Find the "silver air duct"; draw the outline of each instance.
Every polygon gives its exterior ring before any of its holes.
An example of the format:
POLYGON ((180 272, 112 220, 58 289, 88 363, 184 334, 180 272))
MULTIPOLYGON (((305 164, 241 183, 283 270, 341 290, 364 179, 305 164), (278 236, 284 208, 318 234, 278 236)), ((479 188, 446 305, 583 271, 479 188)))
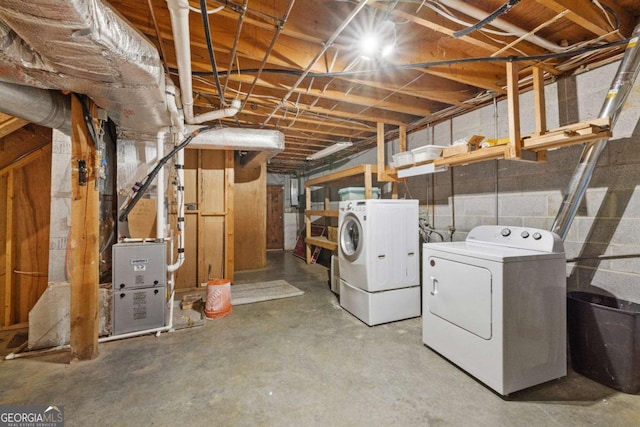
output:
POLYGON ((8 82, 50 89, 67 90, 88 95, 102 108, 108 111, 110 116, 121 128, 154 133, 159 129, 171 125, 165 92, 165 78, 157 49, 141 34, 100 0, 3 0, 0 5, 0 80, 8 82))
MULTIPOLYGON (((609 138, 604 138, 587 144, 583 150, 581 157, 568 186, 561 206, 551 229, 564 240, 575 216, 579 205, 585 193, 600 156, 606 145, 609 138)), ((640 68, 640 22, 635 28, 615 77, 599 114, 599 118, 610 117, 611 121, 612 130, 631 90, 640 68)))
MULTIPOLYGON (((189 148, 208 149, 249 151, 248 158, 250 159, 243 165, 246 167, 255 167, 260 165, 284 150, 285 146, 284 134, 279 131, 273 130, 253 129, 231 128, 221 128, 221 129, 200 133, 189 144, 189 148)), ((199 128, 199 126, 187 125, 187 133, 199 128)))
POLYGON ((70 98, 59 92, 8 83, 0 82, 0 99, 2 99, 2 103, 0 103, 0 111, 6 114, 23 119, 36 124, 56 129, 69 134, 71 129, 71 119, 70 98))

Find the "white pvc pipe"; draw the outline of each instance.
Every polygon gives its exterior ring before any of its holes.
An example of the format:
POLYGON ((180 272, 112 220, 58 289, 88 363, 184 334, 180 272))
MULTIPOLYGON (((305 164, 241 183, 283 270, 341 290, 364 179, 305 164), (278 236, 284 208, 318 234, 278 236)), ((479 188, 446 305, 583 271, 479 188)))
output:
POLYGON ((184 120, 189 124, 193 119, 193 100, 191 74, 192 76, 189 28, 188 15, 189 17, 189 5, 188 0, 167 0, 167 4, 169 9, 176 54, 179 76, 181 95, 181 100, 183 108, 184 120))
MULTIPOLYGON (((531 34, 527 31, 500 18, 496 18, 489 24, 495 27, 499 28, 504 31, 511 33, 519 37, 524 36, 530 42, 552 52, 563 52, 565 49, 547 40, 535 35, 531 34)), ((480 21, 486 18, 489 13, 477 8, 462 0, 439 0, 439 3, 457 10, 480 21)))
POLYGON ((189 22, 189 5, 188 0, 167 0, 168 7, 170 12, 172 29, 174 40, 180 85, 181 99, 184 117, 184 121, 189 124, 198 124, 209 121, 223 118, 233 116, 239 111, 241 104, 239 100, 232 101, 231 107, 202 114, 198 116, 194 117, 193 109, 192 76, 190 43, 189 22))
POLYGON ((207 112, 197 116, 193 118, 191 122, 187 121, 187 123, 192 124, 200 124, 208 121, 217 120, 222 118, 234 116, 239 110, 241 106, 241 101, 238 99, 233 99, 230 107, 224 109, 207 112))
MULTIPOLYGON (((183 264, 185 259, 184 252, 184 228, 185 224, 184 219, 185 219, 184 208, 184 150, 180 150, 177 154, 176 162, 178 182, 178 194, 179 200, 177 212, 179 233, 178 234, 178 255, 175 263, 168 266, 168 272, 172 273, 179 269, 183 264)), ((183 136, 180 131, 178 134, 178 140, 181 140, 183 136)))
MULTIPOLYGON (((156 179, 157 196, 156 205, 156 239, 165 239, 165 179, 164 166, 158 172, 156 179)), ((159 162, 164 156, 164 132, 157 132, 157 145, 156 147, 157 153, 156 157, 159 162)))

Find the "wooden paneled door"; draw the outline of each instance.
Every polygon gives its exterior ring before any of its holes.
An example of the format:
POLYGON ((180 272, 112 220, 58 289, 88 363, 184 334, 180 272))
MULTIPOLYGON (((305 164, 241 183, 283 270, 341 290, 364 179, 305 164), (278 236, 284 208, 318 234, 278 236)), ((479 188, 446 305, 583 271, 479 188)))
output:
POLYGON ((284 200, 283 186, 268 185, 267 188, 267 230, 266 234, 267 244, 267 250, 280 250, 284 249, 284 228, 283 224, 284 200))

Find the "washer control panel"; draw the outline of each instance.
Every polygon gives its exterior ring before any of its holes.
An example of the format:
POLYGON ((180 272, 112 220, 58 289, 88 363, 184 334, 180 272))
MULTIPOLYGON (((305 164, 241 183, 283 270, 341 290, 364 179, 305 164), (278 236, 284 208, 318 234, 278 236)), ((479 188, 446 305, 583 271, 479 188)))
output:
POLYGON ((564 252, 563 243, 559 236, 551 231, 527 227, 509 226, 479 226, 470 231, 466 239, 468 243, 480 243, 512 247, 515 248, 555 253, 564 252))

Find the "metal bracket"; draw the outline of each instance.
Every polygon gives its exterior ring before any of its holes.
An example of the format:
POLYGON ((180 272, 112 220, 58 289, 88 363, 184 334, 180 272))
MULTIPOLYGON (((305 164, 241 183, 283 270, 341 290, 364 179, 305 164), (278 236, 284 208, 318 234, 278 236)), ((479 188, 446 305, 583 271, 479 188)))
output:
POLYGON ((78 185, 83 186, 87 185, 87 176, 88 172, 87 165, 85 160, 78 160, 78 185))

